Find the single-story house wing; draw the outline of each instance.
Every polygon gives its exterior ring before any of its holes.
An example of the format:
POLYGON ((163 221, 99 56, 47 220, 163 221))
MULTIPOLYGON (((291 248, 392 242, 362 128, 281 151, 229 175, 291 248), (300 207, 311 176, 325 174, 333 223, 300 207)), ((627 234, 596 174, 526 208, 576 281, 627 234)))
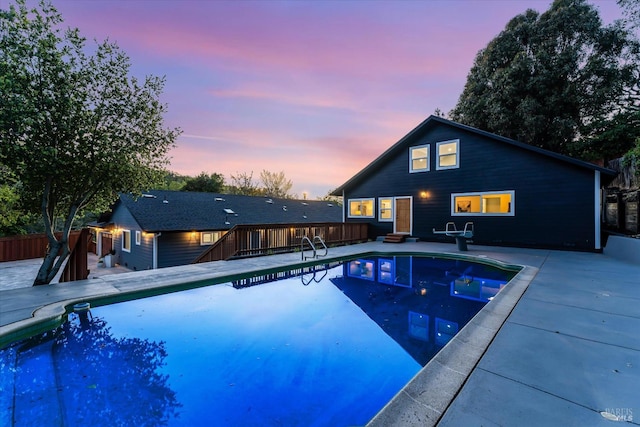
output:
POLYGON ((103 215, 93 227, 96 236, 97 254, 102 255, 114 253, 114 262, 134 270, 143 270, 190 264, 235 225, 339 223, 342 217, 340 206, 325 201, 299 200, 239 195, 155 190, 136 197, 122 193, 109 214, 103 215))

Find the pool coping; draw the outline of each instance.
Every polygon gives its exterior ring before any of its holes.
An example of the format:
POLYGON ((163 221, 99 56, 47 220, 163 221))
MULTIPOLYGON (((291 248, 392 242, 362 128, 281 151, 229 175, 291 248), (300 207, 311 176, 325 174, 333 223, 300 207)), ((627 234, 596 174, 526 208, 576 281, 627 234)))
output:
MULTIPOLYGON (((30 317, 14 322, 0 325, 0 348, 31 335, 51 329, 61 324, 75 303, 89 302, 94 306, 228 282, 243 276, 268 274, 290 268, 342 261, 356 257, 406 255, 427 256, 442 256, 455 259, 463 259, 498 266, 503 268, 520 269, 514 278, 444 347, 366 425, 373 426, 406 425, 435 425, 453 401, 486 350, 538 271, 535 267, 518 264, 512 264, 484 255, 433 250, 420 250, 397 247, 355 250, 358 245, 331 249, 337 255, 309 261, 300 260, 300 254, 285 254, 256 258, 247 263, 242 260, 224 261, 156 270, 142 271, 106 276, 96 279, 54 285, 54 290, 61 289, 59 300, 34 308, 30 317), (154 279, 154 284, 150 285, 148 279, 154 279)), ((48 286, 2 292, 29 293, 37 294, 48 286)))
POLYGON ((439 421, 464 385, 495 337, 538 272, 538 268, 522 265, 522 270, 455 335, 453 339, 434 356, 365 426, 370 427, 385 427, 393 425, 406 425, 435 426, 439 421))

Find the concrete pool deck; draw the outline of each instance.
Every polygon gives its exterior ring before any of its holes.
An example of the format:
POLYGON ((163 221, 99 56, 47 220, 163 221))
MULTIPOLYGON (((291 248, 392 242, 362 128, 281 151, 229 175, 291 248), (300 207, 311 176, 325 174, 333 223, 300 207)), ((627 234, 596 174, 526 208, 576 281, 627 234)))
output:
MULTIPOLYGON (((490 303, 479 318, 476 333, 461 336, 447 345, 439 358, 426 366, 434 373, 422 371, 371 421, 371 425, 423 426, 528 425, 596 426, 614 425, 612 418, 640 425, 640 329, 640 265, 603 254, 477 246, 470 244, 468 252, 457 252, 455 244, 419 243, 389 244, 370 243, 331 248, 325 260, 367 252, 413 252, 446 253, 491 258, 505 263, 529 266, 518 291, 502 292, 498 295, 516 305, 512 311, 490 303), (486 341, 487 351, 476 345, 478 339, 486 341), (499 331, 494 336, 487 324, 499 331), (468 377, 461 372, 469 369, 468 377)), ((56 319, 68 304, 94 298, 113 300, 124 299, 129 292, 156 293, 179 287, 180 283, 213 281, 247 272, 262 271, 300 263, 300 252, 155 270, 106 275, 89 280, 45 286, 2 290, 7 278, 21 276, 17 270, 7 275, 9 263, 0 264, 0 337, 5 339, 17 336, 36 319, 56 319)))

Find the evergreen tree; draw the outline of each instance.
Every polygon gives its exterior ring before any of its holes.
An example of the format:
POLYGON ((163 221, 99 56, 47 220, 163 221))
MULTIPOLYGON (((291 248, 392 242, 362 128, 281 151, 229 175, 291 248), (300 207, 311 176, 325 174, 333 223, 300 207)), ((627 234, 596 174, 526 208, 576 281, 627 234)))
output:
POLYGON ((590 160, 612 158, 626 152, 639 132, 636 120, 629 123, 632 100, 628 91, 637 84, 638 60, 638 43, 620 21, 604 27, 596 9, 584 0, 556 0, 548 11, 542 14, 530 9, 512 19, 503 31, 478 53, 463 92, 450 116, 453 120, 523 142, 561 153, 590 160))

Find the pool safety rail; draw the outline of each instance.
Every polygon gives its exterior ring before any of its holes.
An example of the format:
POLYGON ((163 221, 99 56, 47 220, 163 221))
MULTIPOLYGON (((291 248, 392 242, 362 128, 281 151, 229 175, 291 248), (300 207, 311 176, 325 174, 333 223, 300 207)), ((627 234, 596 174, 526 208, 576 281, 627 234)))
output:
POLYGON ((316 235, 311 241, 308 236, 304 236, 301 241, 300 248, 302 259, 303 261, 310 258, 314 259, 328 255, 328 249, 324 241, 321 237, 316 235), (313 256, 305 256, 305 244, 306 242, 313 252, 313 256), (324 249, 324 254, 318 254, 318 246, 315 245, 318 244, 324 249))
POLYGON ((288 223, 282 224, 235 225, 217 241, 196 258, 192 263, 196 263, 234 259, 300 251, 301 241, 304 236, 321 236, 326 245, 339 246, 357 243, 363 243, 368 241, 368 223, 312 223, 302 224, 288 223))
POLYGON ((454 237, 456 241, 458 249, 461 251, 467 251, 467 240, 472 238, 474 234, 474 226, 473 222, 466 222, 463 230, 458 230, 454 222, 447 222, 444 230, 439 230, 433 229, 433 234, 444 234, 450 237, 454 237))

